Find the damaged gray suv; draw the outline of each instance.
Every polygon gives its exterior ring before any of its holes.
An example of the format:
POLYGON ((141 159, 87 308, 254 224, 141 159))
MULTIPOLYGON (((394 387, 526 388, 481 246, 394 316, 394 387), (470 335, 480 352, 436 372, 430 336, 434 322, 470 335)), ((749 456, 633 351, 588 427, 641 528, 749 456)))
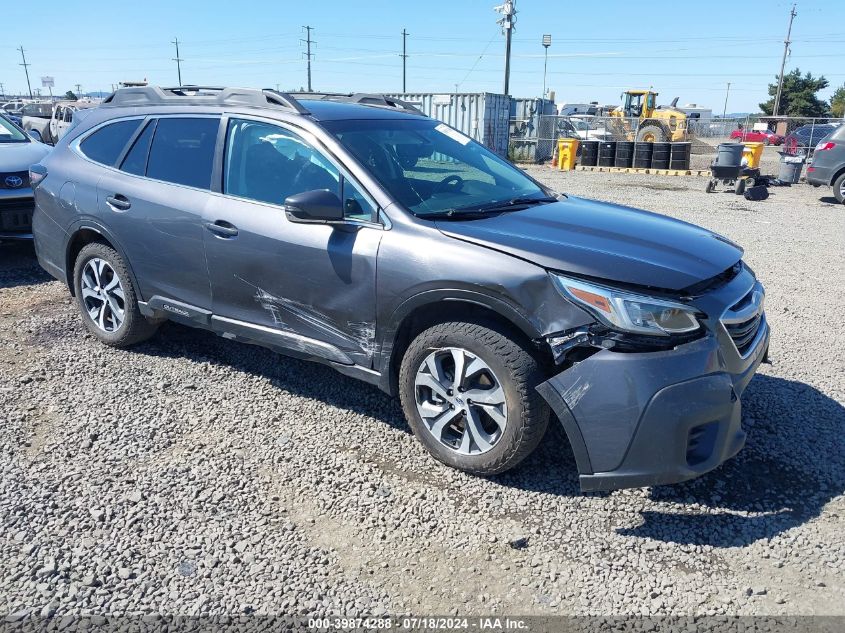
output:
POLYGON ((377 95, 285 94, 270 90, 136 87, 118 90, 68 133, 49 156, 30 170, 37 203, 32 225, 40 265, 70 287, 86 327, 106 345, 128 346, 150 338, 165 319, 203 328, 230 339, 262 345, 288 355, 319 361, 398 396, 413 432, 436 459, 479 476, 500 473, 518 464, 539 444, 552 418, 561 422, 573 450, 583 491, 681 482, 715 468, 744 446, 739 398, 768 350, 769 330, 763 308, 764 292, 735 243, 702 228, 647 212, 556 193, 449 126, 426 117, 407 104, 377 95))

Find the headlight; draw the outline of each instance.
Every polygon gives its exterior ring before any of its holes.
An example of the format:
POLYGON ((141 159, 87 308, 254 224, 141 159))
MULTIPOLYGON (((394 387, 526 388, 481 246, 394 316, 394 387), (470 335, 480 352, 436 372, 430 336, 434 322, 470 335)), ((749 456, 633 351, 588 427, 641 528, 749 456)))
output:
POLYGON ((641 334, 664 336, 694 332, 699 329, 700 324, 695 315, 697 310, 686 305, 646 296, 633 294, 609 287, 589 283, 552 273, 552 278, 563 294, 577 304, 585 308, 612 329, 641 334))

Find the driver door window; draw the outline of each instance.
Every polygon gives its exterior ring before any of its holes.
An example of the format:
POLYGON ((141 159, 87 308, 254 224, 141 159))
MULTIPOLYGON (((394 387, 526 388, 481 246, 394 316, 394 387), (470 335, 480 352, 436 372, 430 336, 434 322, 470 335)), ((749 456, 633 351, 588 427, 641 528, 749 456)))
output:
POLYGON ((264 122, 240 119, 232 119, 229 124, 225 157, 223 192, 226 194, 281 206, 287 197, 307 191, 323 189, 336 193, 343 201, 346 218, 374 222, 376 209, 358 187, 341 175, 338 169, 322 154, 297 135, 283 128, 264 122))

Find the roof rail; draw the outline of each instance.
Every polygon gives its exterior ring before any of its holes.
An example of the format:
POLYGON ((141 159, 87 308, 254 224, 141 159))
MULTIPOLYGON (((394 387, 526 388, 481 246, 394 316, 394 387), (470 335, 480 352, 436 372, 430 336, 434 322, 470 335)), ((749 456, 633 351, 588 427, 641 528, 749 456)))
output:
POLYGON ((373 93, 344 93, 322 92, 302 92, 291 94, 300 99, 312 99, 336 101, 379 107, 383 107, 402 110, 422 115, 425 115, 421 110, 408 102, 381 94, 373 93))
POLYGON ((105 107, 161 105, 239 105, 265 108, 275 106, 287 108, 301 114, 309 114, 308 110, 301 105, 296 99, 286 93, 280 91, 245 88, 227 88, 216 86, 196 86, 189 85, 176 87, 138 86, 120 88, 103 101, 105 107))

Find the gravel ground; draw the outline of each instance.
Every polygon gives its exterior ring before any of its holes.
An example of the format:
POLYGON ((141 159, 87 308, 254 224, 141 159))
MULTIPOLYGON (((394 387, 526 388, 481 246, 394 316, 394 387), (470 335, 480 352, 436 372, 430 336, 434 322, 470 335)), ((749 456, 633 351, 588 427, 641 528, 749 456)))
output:
POLYGON ((412 437, 396 402, 374 389, 324 368, 170 324, 153 340, 128 352, 103 347, 86 333, 65 288, 39 270, 29 245, 0 245, 0 612, 32 615, 149 613, 426 614, 845 614, 845 400, 843 263, 845 208, 832 203, 828 191, 804 186, 772 189, 769 201, 753 203, 728 193, 704 194, 705 179, 557 172, 537 166, 531 172, 563 191, 642 207, 705 225, 745 245, 748 261, 767 285, 773 364, 762 368, 743 397, 748 444, 736 459, 697 481, 677 486, 579 495, 574 463, 562 433, 554 428, 536 454, 514 472, 486 480, 465 475, 435 463, 412 437))

